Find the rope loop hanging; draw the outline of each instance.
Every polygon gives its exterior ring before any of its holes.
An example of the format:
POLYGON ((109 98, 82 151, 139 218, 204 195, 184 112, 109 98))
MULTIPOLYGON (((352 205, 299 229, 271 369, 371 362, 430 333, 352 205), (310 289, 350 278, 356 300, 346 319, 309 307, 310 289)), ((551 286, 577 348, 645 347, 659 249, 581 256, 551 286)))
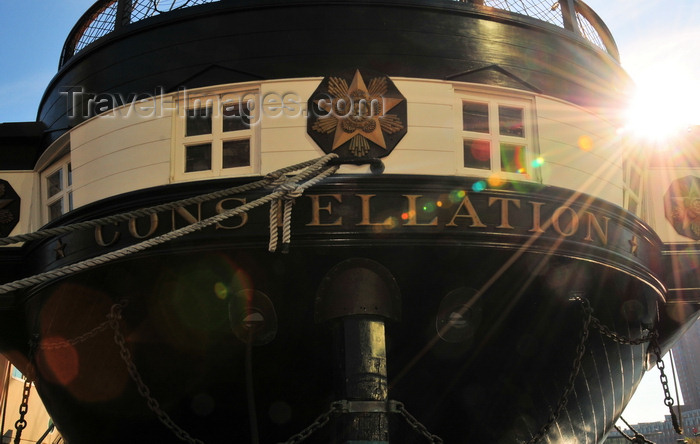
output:
POLYGON ((270 236, 268 248, 269 252, 276 252, 279 246, 279 229, 280 225, 279 210, 282 203, 284 204, 281 226, 282 226, 282 253, 288 253, 291 242, 291 222, 292 208, 297 198, 302 196, 305 190, 324 178, 334 174, 340 166, 327 166, 331 160, 338 158, 337 154, 330 154, 321 158, 316 162, 310 165, 296 176, 277 175, 269 186, 273 188, 273 194, 280 194, 278 198, 270 202, 269 221, 270 236))
POLYGON ((319 164, 324 166, 333 159, 338 158, 334 153, 322 157, 282 168, 267 174, 264 178, 250 183, 167 203, 109 216, 62 226, 40 230, 30 233, 0 238, 0 246, 16 244, 22 242, 33 241, 84 230, 121 222, 126 222, 134 218, 149 216, 158 213, 172 210, 177 208, 230 196, 263 188, 274 182, 286 174, 319 164))
POLYGON ((269 252, 275 252, 278 247, 279 209, 280 204, 284 203, 282 222, 282 253, 288 253, 291 240, 291 220, 292 208, 297 198, 303 195, 304 189, 297 184, 296 181, 287 181, 276 188, 275 190, 283 193, 280 198, 270 203, 270 235, 269 252))
MULTIPOLYGON (((92 258, 22 279, 0 285, 0 295, 37 285, 55 279, 63 277, 104 264, 170 241, 241 214, 268 203, 276 201, 288 195, 294 197, 338 171, 338 166, 325 166, 330 160, 338 156, 334 154, 329 154, 313 161, 309 161, 279 170, 282 173, 280 177, 289 172, 306 167, 301 173, 293 178, 294 185, 282 185, 282 188, 250 202, 162 235, 92 258)), ((176 202, 148 209, 152 214, 164 210, 164 207, 173 208, 184 205, 181 200, 176 202)), ((72 226, 71 231, 93 227, 96 221, 89 221, 88 225, 76 224, 72 226), (75 227, 81 225, 79 229, 75 227)), ((269 182, 268 178, 253 183, 259 188, 269 182)), ((39 238, 48 237, 45 231, 31 234, 39 234, 39 238)), ((210 199, 214 192, 199 197, 200 199, 206 196, 210 199)), ((0 239, 0 246, 5 239, 17 239, 17 237, 0 239)), ((197 203, 188 198, 188 203, 197 203)), ((125 214, 133 214, 133 212, 119 215, 123 218, 125 214)), ((105 221, 105 217, 97 221, 105 221)), ((292 218, 290 211, 288 219, 292 218)), ((247 188, 243 186, 235 189, 247 188)), ((134 217, 130 216, 125 221, 134 217)))

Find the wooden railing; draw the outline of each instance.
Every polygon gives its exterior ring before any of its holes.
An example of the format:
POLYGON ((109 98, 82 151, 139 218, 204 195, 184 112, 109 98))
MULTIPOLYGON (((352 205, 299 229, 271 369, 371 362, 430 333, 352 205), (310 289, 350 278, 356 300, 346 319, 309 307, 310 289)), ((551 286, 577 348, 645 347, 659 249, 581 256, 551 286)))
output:
MULTIPOLYGON (((192 6, 229 0, 99 0, 85 13, 71 31, 64 45, 59 66, 60 68, 75 55, 92 43, 122 28, 147 18, 192 6)), ((456 0, 482 8, 489 8, 523 15, 550 23, 568 30, 608 53, 618 61, 619 54, 611 33, 597 14, 587 5, 579 0, 456 0)))

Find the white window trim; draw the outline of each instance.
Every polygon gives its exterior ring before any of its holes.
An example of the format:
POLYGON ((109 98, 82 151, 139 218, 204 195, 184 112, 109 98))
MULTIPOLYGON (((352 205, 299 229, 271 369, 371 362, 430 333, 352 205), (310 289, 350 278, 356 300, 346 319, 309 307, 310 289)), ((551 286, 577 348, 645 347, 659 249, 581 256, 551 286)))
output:
POLYGON ((44 170, 41 174, 42 218, 43 223, 51 222, 50 217, 49 207, 56 202, 63 198, 61 215, 65 214, 73 209, 71 204, 72 200, 73 185, 69 181, 68 166, 71 162, 70 155, 63 157, 44 170), (62 179, 61 190, 52 196, 48 197, 48 188, 47 179, 59 170, 63 170, 62 179))
POLYGON ((539 151, 536 144, 535 109, 535 102, 533 97, 522 97, 498 94, 491 92, 482 93, 465 90, 456 90, 457 100, 455 104, 455 110, 456 128, 458 128, 457 166, 457 170, 463 174, 486 177, 496 174, 503 179, 522 181, 541 182, 539 169, 532 165, 537 156, 539 151), (489 120, 489 133, 485 133, 463 130, 463 106, 464 101, 488 104, 489 120), (463 145, 465 139, 471 139, 489 141, 490 145, 491 169, 483 169, 464 166, 464 150, 463 145), (501 142, 526 146, 526 156, 527 174, 501 171, 501 161, 500 146, 501 142), (522 108, 523 113, 524 138, 499 134, 498 105, 522 108))
POLYGON ((229 90, 219 93, 209 91, 197 94, 190 92, 184 97, 179 97, 177 108, 180 112, 174 113, 174 127, 175 131, 173 161, 174 167, 172 173, 173 181, 184 181, 199 180, 223 177, 231 177, 257 175, 260 170, 260 124, 261 114, 259 109, 260 105, 260 91, 258 87, 249 87, 239 90, 229 90), (235 103, 246 102, 253 100, 250 119, 251 124, 249 129, 227 132, 223 132, 223 118, 222 109, 225 104, 231 101, 235 103), (222 167, 224 142, 249 139, 250 151, 250 164, 246 166, 227 168, 222 167), (212 133, 193 136, 186 136, 186 121, 188 110, 198 107, 205 108, 212 105, 212 133), (185 172, 186 162, 186 147, 206 143, 211 143, 211 170, 185 172))
POLYGON ((623 164, 623 206, 628 212, 631 208, 631 200, 637 204, 633 214, 644 219, 646 215, 646 205, 644 193, 645 187, 647 180, 647 169, 645 159, 641 162, 630 155, 623 164), (633 169, 639 177, 638 189, 632 188, 632 173, 633 169))

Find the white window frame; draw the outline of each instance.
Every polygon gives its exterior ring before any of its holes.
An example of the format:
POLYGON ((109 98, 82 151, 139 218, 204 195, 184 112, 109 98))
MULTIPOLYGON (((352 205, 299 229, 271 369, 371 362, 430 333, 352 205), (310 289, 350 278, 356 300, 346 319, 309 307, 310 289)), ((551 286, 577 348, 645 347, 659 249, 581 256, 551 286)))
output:
POLYGON ((174 117, 176 121, 174 126, 176 132, 174 154, 173 180, 177 181, 254 175, 259 174, 260 168, 259 152, 260 110, 260 92, 258 87, 217 93, 212 91, 207 91, 196 94, 189 92, 178 100, 178 111, 174 117), (250 127, 246 129, 226 132, 223 131, 223 107, 232 103, 250 103, 250 127), (249 140, 250 165, 237 167, 223 168, 223 145, 225 141, 249 140), (195 108, 212 108, 212 133, 190 136, 186 135, 188 111, 195 108), (211 144, 211 169, 206 170, 186 172, 186 161, 187 147, 202 144, 211 144))
POLYGON ((73 190, 71 161, 70 156, 65 156, 44 170, 41 174, 42 206, 42 219, 44 223, 51 222, 50 211, 50 207, 61 200, 61 216, 74 209, 73 199, 73 190), (61 170, 61 189, 50 197, 49 192, 48 178, 61 170))
POLYGON ((623 207, 632 213, 644 219, 646 209, 644 195, 645 186, 647 178, 646 171, 646 159, 640 160, 632 156, 628 156, 623 163, 623 207), (637 189, 633 188, 632 177, 633 172, 638 175, 638 180, 637 189), (635 203, 635 208, 632 208, 632 203, 635 203))
POLYGON ((541 178, 537 168, 532 164, 538 155, 538 149, 536 145, 536 131, 534 114, 535 110, 534 98, 528 97, 509 96, 493 93, 483 93, 468 91, 457 91, 456 116, 456 126, 459 130, 459 147, 457 151, 458 169, 461 173, 476 176, 488 176, 496 174, 501 178, 511 180, 540 182, 541 178), (463 125, 463 102, 470 102, 487 104, 489 133, 464 130, 463 125), (465 166, 464 151, 464 143, 466 139, 488 141, 490 148, 490 169, 485 169, 465 166), (500 106, 523 108, 523 125, 524 137, 520 137, 500 134, 499 117, 498 110, 500 106), (501 171, 501 143, 525 146, 526 151, 525 156, 526 174, 506 171, 501 171))

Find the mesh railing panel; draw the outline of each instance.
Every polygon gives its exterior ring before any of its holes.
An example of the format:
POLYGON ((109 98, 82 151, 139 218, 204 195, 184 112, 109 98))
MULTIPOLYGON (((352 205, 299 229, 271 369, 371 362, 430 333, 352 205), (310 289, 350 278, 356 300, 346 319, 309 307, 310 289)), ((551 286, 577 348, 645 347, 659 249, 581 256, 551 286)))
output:
POLYGON ((559 6, 559 2, 555 0, 548 1, 534 0, 484 0, 484 5, 511 12, 525 15, 562 27, 564 26, 562 14, 559 6))
MULTIPOLYGON (((61 65, 65 64, 71 57, 93 42, 114 31, 118 12, 118 0, 108 0, 90 16, 84 22, 69 38, 64 49, 61 65)), ((563 28, 564 22, 559 0, 457 0, 468 3, 482 3, 486 6, 535 18, 563 28)), ((221 1, 222 0, 133 0, 124 2, 130 5, 124 13, 125 17, 120 22, 125 25, 164 13, 193 6, 221 1)), ((577 11, 576 15, 579 28, 583 37, 596 46, 606 51, 610 52, 597 30, 581 12, 577 11)))
POLYGON ((114 31, 117 12, 117 0, 108 3, 85 22, 84 27, 77 33, 72 50, 73 54, 78 52, 91 43, 100 38, 114 31))
POLYGON ((576 16, 579 29, 585 39, 605 51, 607 51, 606 45, 605 45, 598 32, 595 28, 586 17, 577 11, 576 16))
MULTIPOLYGON (((79 52, 91 43, 114 31, 118 12, 118 0, 113 0, 107 2, 84 22, 83 26, 69 40, 69 46, 65 55, 64 63, 71 57, 79 52)), ((122 20, 124 24, 134 23, 159 14, 202 4, 216 2, 221 0, 132 0, 130 9, 124 12, 129 17, 122 20)))
POLYGON ((132 4, 131 23, 163 13, 198 5, 203 4, 216 2, 221 0, 133 0, 132 4))

